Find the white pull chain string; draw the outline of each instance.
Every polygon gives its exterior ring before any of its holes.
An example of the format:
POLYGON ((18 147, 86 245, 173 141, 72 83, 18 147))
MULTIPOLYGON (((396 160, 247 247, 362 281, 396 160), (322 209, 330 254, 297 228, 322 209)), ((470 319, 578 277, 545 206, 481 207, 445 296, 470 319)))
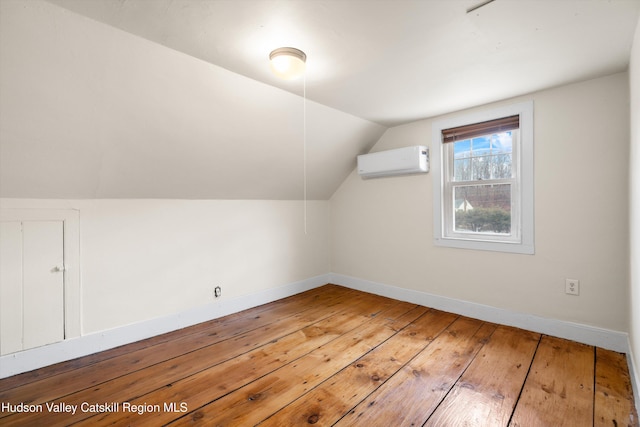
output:
POLYGON ((307 233, 307 160, 306 123, 306 72, 303 75, 303 187, 304 199, 303 203, 304 207, 304 230, 305 236, 307 233))

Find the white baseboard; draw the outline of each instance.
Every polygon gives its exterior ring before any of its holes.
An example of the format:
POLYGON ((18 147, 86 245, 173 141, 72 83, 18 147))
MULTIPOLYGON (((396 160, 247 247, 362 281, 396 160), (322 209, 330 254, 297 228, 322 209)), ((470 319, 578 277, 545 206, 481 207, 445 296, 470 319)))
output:
POLYGON ((627 365, 629 370, 630 379, 633 391, 634 401, 636 408, 640 408, 640 392, 639 388, 640 382, 640 378, 638 378, 638 371, 634 361, 635 361, 633 350, 630 340, 628 342, 628 350, 626 354, 627 365))
POLYGON ((637 372, 630 356, 629 338, 627 333, 603 329, 590 326, 532 315, 454 299, 338 274, 329 273, 279 287, 240 297, 225 299, 187 311, 67 340, 61 342, 0 357, 0 378, 3 378, 134 342, 241 311, 312 289, 328 283, 332 283, 354 289, 491 322, 520 328, 600 347, 627 354, 630 361, 630 372, 634 386, 640 383, 636 379, 637 372))
POLYGON ((219 301, 183 312, 174 314, 87 335, 44 346, 7 355, 0 357, 0 378, 3 378, 94 353, 134 342, 241 311, 306 291, 329 283, 329 274, 325 274, 286 285, 235 298, 224 299, 224 294, 219 301))
POLYGON ((629 353, 629 338, 627 333, 599 328, 581 324, 554 319, 550 319, 528 314, 511 311, 494 307, 397 287, 348 276, 331 273, 330 278, 331 283, 391 298, 409 302, 469 317, 491 322, 520 328, 552 336, 558 337, 623 353, 629 353))

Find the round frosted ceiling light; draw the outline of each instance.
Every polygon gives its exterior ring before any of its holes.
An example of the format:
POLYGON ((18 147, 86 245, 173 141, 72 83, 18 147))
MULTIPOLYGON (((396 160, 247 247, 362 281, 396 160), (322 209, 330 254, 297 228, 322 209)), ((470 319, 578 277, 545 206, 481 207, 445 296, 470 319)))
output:
POLYGON ((306 54, 299 49, 288 47, 282 47, 272 51, 269 56, 272 70, 275 75, 279 77, 287 80, 296 78, 305 73, 306 54))

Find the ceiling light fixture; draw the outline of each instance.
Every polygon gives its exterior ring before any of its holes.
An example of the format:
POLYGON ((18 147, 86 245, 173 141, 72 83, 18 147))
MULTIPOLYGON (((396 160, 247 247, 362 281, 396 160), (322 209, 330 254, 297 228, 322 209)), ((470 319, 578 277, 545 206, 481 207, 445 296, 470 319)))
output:
POLYGON ((269 56, 271 63, 271 68, 274 74, 279 77, 288 80, 294 79, 304 74, 306 61, 306 54, 302 51, 298 49, 290 47, 282 47, 272 51, 269 56))

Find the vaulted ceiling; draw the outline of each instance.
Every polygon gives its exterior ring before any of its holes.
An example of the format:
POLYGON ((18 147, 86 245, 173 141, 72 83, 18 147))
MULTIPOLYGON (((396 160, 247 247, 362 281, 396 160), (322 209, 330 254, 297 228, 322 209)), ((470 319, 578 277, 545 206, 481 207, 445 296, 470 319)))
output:
POLYGON ((309 198, 328 199, 353 168, 356 155, 368 151, 388 127, 556 86, 626 70, 640 6, 639 0, 496 0, 470 13, 466 11, 480 0, 387 1, 165 0, 3 0, 0 4, 0 195, 6 197, 85 198, 301 199, 305 157, 309 198), (307 52, 306 104, 303 99, 303 80, 281 81, 269 73, 268 52, 280 46, 294 46, 307 52))

